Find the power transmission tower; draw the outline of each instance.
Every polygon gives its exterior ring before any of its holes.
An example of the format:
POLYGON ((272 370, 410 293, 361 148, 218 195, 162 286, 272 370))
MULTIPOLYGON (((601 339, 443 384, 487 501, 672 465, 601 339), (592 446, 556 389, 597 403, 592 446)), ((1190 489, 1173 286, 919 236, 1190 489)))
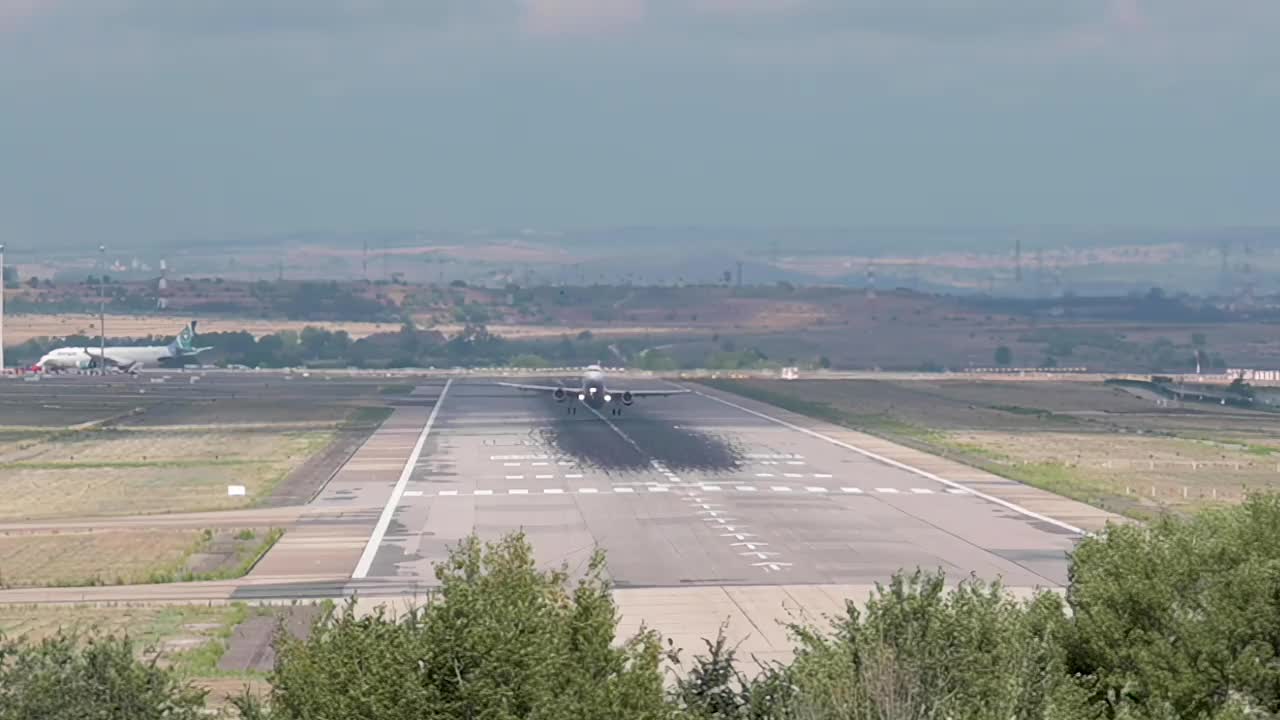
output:
POLYGON ((1043 250, 1039 248, 1036 252, 1036 292, 1037 296, 1043 295, 1044 277, 1044 265, 1043 250))
POLYGON ((160 261, 160 277, 157 284, 157 309, 162 310, 166 309, 168 305, 167 291, 168 287, 167 276, 167 261, 163 257, 160 261))

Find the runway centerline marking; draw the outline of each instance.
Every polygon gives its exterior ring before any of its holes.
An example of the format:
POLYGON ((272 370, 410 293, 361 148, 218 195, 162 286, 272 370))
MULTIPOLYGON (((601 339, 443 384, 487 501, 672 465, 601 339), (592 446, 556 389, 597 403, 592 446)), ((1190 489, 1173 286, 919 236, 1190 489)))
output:
POLYGON ((352 579, 361 579, 366 577, 388 529, 393 516, 405 492, 407 484, 415 469, 427 439, 454 379, 449 377, 437 398, 430 414, 414 446, 412 451, 371 535, 352 575, 352 579))
POLYGON ((836 439, 824 434, 754 410, 744 406, 694 389, 695 394, 757 417, 849 450, 868 458, 937 482, 950 488, 962 490, 967 493, 1014 511, 1027 517, 1046 522, 1067 531, 1084 536, 1093 534, 1070 524, 1033 511, 1014 503, 968 487, 930 472, 836 439))

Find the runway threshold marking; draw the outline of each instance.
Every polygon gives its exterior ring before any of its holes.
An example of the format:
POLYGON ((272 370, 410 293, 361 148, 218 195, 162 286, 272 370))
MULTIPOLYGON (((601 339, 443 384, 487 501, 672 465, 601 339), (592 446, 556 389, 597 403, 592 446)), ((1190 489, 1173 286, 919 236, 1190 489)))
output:
POLYGON ((404 495, 407 484, 415 468, 446 395, 454 379, 449 377, 440 393, 394 488, 386 504, 352 575, 352 579, 361 579, 366 577, 378 550, 384 538, 396 509, 404 495))
POLYGON ((806 428, 698 390, 693 391, 697 395, 736 409, 757 417, 849 450, 871 459, 934 481, 947 486, 949 492, 955 490, 962 491, 953 494, 969 494, 1031 518, 1045 522, 1085 537, 1093 534, 1065 522, 1043 515, 1011 502, 968 487, 930 472, 836 439, 819 432, 806 428))

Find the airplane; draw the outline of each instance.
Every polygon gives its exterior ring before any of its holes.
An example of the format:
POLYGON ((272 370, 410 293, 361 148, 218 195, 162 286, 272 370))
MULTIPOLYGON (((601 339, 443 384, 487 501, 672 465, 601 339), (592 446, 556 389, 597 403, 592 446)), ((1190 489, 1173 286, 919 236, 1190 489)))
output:
MULTIPOLYGON (((589 365, 582 376, 580 389, 575 390, 562 386, 550 386, 500 382, 496 385, 518 389, 551 393, 557 402, 564 402, 576 396, 577 400, 593 410, 598 411, 616 401, 625 406, 630 406, 637 397, 663 397, 690 393, 684 389, 660 390, 627 390, 620 392, 609 390, 606 385, 605 374, 600 365, 589 365)), ((622 407, 612 406, 610 410, 612 415, 622 415, 622 407)), ((567 414, 576 414, 577 408, 576 404, 572 404, 567 407, 567 414)))
POLYGON ((53 372, 84 369, 102 366, 133 374, 146 365, 180 364, 212 347, 193 347, 196 322, 190 324, 184 328, 173 342, 163 346, 109 346, 104 349, 85 347, 64 347, 53 350, 43 356, 30 369, 39 372, 53 372))

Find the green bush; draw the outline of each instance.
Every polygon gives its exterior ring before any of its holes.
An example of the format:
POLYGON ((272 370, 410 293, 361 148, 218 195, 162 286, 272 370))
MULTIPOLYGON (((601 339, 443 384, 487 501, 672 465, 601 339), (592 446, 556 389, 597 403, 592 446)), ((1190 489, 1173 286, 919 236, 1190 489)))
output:
POLYGON ((323 616, 306 641, 283 639, 272 678, 271 715, 254 708, 259 717, 283 719, 339 718, 343 720, 445 718, 647 719, 669 717, 659 665, 661 654, 656 634, 644 631, 620 647, 613 644, 618 618, 604 575, 603 556, 597 552, 576 588, 568 590, 566 570, 539 572, 531 549, 523 535, 512 535, 495 544, 482 545, 474 536, 455 549, 435 573, 442 584, 440 595, 424 607, 394 620, 381 611, 358 618, 352 604, 323 616))
POLYGON ((204 717, 205 692, 180 681, 172 671, 135 659, 134 645, 129 639, 113 636, 88 638, 62 631, 36 645, 0 638, 0 720, 193 720, 204 717))
POLYGON ((1280 498, 1260 495, 1235 508, 1206 511, 1191 519, 1163 518, 1148 526, 1117 526, 1079 545, 1073 557, 1069 598, 1074 620, 1069 649, 1069 671, 1080 676, 1093 699, 1106 705, 1109 717, 1174 718, 1232 717, 1248 708, 1258 717, 1273 717, 1280 712, 1280 498))
MULTIPOLYGON (((358 616, 354 604, 328 609, 305 641, 282 636, 266 702, 246 696, 236 703, 244 720, 464 718, 739 720, 1238 720, 1280 716, 1280 497, 1258 496, 1235 508, 1209 511, 1188 519, 1165 518, 1148 526, 1120 525, 1083 541, 1072 555, 1066 600, 1048 591, 1014 601, 1000 585, 971 578, 948 590, 941 572, 898 573, 860 608, 850 602, 830 631, 791 625, 797 651, 794 662, 745 669, 722 634, 691 662, 672 689, 664 689, 661 668, 665 655, 656 635, 646 630, 621 645, 614 642, 618 621, 601 554, 596 552, 581 579, 571 585, 567 570, 539 571, 523 534, 488 545, 469 537, 435 570, 442 589, 427 605, 395 619, 380 610, 358 616)), ((59 635, 38 645, 0 641, 0 720, 95 718, 198 718, 204 694, 181 683, 173 672, 136 660, 129 641, 59 635)))
POLYGON ((748 682, 735 666, 732 652, 723 648, 723 639, 709 646, 709 655, 699 658, 676 695, 684 711, 695 717, 752 720, 757 718, 836 719, 918 718, 923 719, 1089 718, 1095 715, 1065 673, 1062 639, 1068 627, 1060 597, 1045 592, 1024 603, 1013 601, 998 583, 986 584, 970 579, 948 593, 941 573, 927 574, 896 575, 888 586, 880 586, 862 612, 850 603, 830 634, 799 625, 790 628, 799 642, 796 660, 789 666, 773 666, 748 682))
POLYGON ((514 356, 510 361, 511 367, 535 369, 550 367, 548 361, 540 355, 529 353, 525 353, 514 356))

